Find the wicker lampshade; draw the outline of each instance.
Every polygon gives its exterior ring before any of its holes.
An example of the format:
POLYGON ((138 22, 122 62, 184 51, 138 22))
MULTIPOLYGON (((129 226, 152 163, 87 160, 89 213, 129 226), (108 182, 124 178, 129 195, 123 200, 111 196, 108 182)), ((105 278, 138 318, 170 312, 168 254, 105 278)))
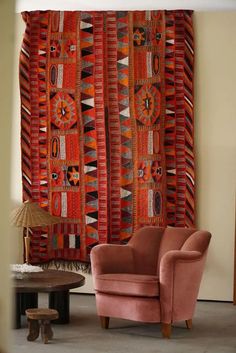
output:
POLYGON ((22 206, 12 211, 10 216, 10 220, 11 224, 17 227, 26 227, 26 236, 24 237, 25 251, 25 260, 27 264, 29 263, 30 245, 29 227, 44 226, 58 223, 62 222, 62 218, 53 216, 44 210, 36 203, 29 201, 25 201, 22 206))
POLYGON ((32 227, 48 225, 53 224, 59 223, 63 220, 59 217, 56 217, 51 215, 40 207, 38 204, 30 201, 25 201, 22 206, 12 211, 10 218, 10 220, 11 224, 17 227, 32 227))

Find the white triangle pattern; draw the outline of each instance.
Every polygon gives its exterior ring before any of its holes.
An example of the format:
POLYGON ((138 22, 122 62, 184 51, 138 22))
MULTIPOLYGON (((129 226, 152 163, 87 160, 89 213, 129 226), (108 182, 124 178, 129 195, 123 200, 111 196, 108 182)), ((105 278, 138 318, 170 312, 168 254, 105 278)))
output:
POLYGON ((130 111, 128 106, 127 108, 126 108, 120 112, 120 114, 126 117, 130 117, 130 111))
POLYGON ((127 65, 128 67, 129 61, 128 57, 126 57, 120 60, 118 60, 118 63, 125 65, 127 65))
POLYGON ((92 24, 81 21, 80 24, 80 29, 84 29, 89 28, 93 26, 92 24))
POLYGON ((84 166, 84 172, 85 174, 92 171, 96 170, 97 168, 93 166, 84 166))
POLYGON ((121 198, 124 198, 130 195, 131 193, 131 191, 126 190, 122 188, 120 190, 121 198))
POLYGON ((97 222, 97 219, 91 218, 93 217, 86 216, 86 224, 89 224, 97 222))
POLYGON ((94 98, 90 98, 88 99, 82 100, 82 104, 83 103, 92 107, 94 107, 94 98))

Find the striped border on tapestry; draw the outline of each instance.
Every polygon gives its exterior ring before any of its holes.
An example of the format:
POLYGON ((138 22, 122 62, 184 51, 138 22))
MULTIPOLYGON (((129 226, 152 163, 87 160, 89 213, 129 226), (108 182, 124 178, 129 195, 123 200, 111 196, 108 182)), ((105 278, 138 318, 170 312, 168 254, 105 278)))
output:
MULTIPOLYGON (((189 159, 186 154, 186 143, 188 140, 188 151, 193 152, 193 127, 192 78, 193 76, 192 67, 185 65, 189 60, 190 66, 193 53, 193 48, 188 36, 187 35, 186 19, 191 20, 192 11, 176 11, 175 17, 176 29, 176 81, 176 122, 177 126, 176 137, 176 168, 177 178, 176 221, 175 226, 194 226, 194 215, 191 206, 193 203, 193 195, 188 192, 192 190, 193 176, 194 178, 193 166, 186 163, 189 159), (187 90, 188 88, 191 93, 188 98, 186 94, 187 90), (190 69, 187 74, 186 68, 190 69), (192 51, 188 51, 190 47, 192 51), (190 109, 187 111, 188 106, 190 109)), ((193 160, 191 157, 191 161, 193 164, 193 160)))
POLYGON ((98 157, 98 134, 96 128, 96 120, 95 97, 96 92, 95 87, 96 78, 94 75, 95 66, 94 35, 94 20, 95 22, 94 12, 81 12, 80 27, 80 40, 81 62, 81 128, 83 129, 84 151, 84 165, 80 165, 84 170, 84 189, 80 192, 85 194, 84 216, 85 218, 85 234, 82 235, 83 241, 86 245, 87 259, 92 245, 97 242, 99 238, 98 233, 98 217, 99 213, 98 208, 99 191, 98 170, 98 165, 97 161, 98 157))
MULTIPOLYGON (((26 29, 22 47, 23 50, 20 57, 20 74, 21 91, 22 93, 22 82, 23 82, 25 94, 21 95, 21 105, 22 127, 21 133, 22 153, 23 196, 23 200, 31 200, 38 203, 42 207, 48 210, 48 185, 46 164, 47 152, 47 121, 48 115, 46 97, 46 65, 47 29, 49 13, 41 11, 35 11, 30 13, 30 21, 28 21, 29 12, 23 13, 23 17, 26 22, 26 29), (30 145, 28 145, 27 141, 30 141, 30 145), (28 70, 21 71, 24 68, 28 70), (25 81, 27 77, 27 86, 25 81)), ((48 242, 47 237, 48 227, 31 231, 31 256, 37 262, 43 259, 47 260, 47 246, 48 242)))
POLYGON ((118 79, 117 60, 117 25, 116 12, 110 10, 106 15, 106 34, 107 56, 107 89, 108 111, 108 125, 110 142, 108 147, 109 151, 109 157, 110 173, 109 177, 110 193, 110 206, 109 210, 110 216, 110 222, 109 241, 113 243, 120 241, 120 228, 121 218, 120 209, 121 205, 120 190, 121 152, 121 146, 120 125, 118 101, 118 88, 117 83, 118 79))
POLYGON ((193 53, 192 18, 192 11, 178 10, 180 11, 166 11, 166 25, 167 29, 166 46, 166 105, 165 142, 167 177, 167 225, 189 227, 194 225, 194 213, 193 209, 194 197, 194 170, 193 147, 193 53))
POLYGON ((166 21, 166 39, 165 62, 165 94, 166 102, 165 125, 165 154, 166 164, 167 202, 166 207, 167 221, 167 225, 174 225, 176 220, 176 171, 175 148, 176 123, 175 100, 175 96, 176 92, 175 87, 175 79, 174 75, 175 69, 175 28, 174 15, 173 11, 166 11, 165 17, 166 21))
POLYGON ((117 21, 117 60, 118 82, 118 104, 120 124, 121 146, 121 161, 120 194, 120 210, 121 214, 120 231, 120 242, 130 237, 133 231, 133 207, 132 203, 133 197, 133 171, 132 148, 132 140, 133 136, 132 131, 130 111, 129 84, 129 65, 130 61, 129 38, 129 16, 127 11, 119 11, 116 13, 117 21))
POLYGON ((95 108, 96 120, 95 120, 97 135, 97 149, 98 189, 99 197, 98 220, 98 238, 99 243, 107 243, 108 239, 108 190, 107 186, 108 180, 106 160, 107 160, 106 146, 105 109, 104 102, 105 90, 104 67, 104 56, 105 44, 103 39, 104 33, 103 34, 104 24, 104 13, 100 12, 96 12, 94 15, 94 39, 95 61, 94 69, 95 81, 95 108))
POLYGON ((184 103, 185 111, 185 152, 186 174, 186 198, 185 211, 186 219, 185 224, 187 227, 191 227, 195 225, 194 205, 195 193, 195 176, 194 169, 195 171, 194 158, 194 113, 193 109, 194 91, 193 83, 194 67, 194 51, 193 30, 192 15, 192 11, 184 11, 185 46, 185 50, 184 73, 184 95, 185 99, 184 103))
POLYGON ((22 171, 23 200, 30 199, 32 194, 32 173, 33 171, 32 166, 30 142, 31 136, 31 97, 30 74, 30 40, 31 42, 30 33, 30 22, 27 21, 27 13, 24 13, 23 16, 26 24, 26 28, 21 48, 20 57, 20 63, 19 72, 20 80, 21 102, 21 147, 22 161, 21 160, 22 171))

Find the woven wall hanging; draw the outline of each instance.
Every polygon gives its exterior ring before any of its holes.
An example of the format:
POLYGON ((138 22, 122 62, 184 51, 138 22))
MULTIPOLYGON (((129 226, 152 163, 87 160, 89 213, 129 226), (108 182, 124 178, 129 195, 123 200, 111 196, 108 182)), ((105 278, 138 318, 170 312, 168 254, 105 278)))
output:
POLYGON ((136 229, 144 225, 175 226, 188 227, 194 225, 194 168, 193 135, 193 46, 192 11, 179 10, 175 11, 121 11, 91 12, 35 11, 22 13, 26 26, 20 57, 21 129, 23 198, 34 201, 54 215, 65 218, 65 222, 48 228, 32 229, 31 240, 31 263, 41 263, 68 261, 75 264, 89 263, 90 248, 99 243, 122 243, 127 241, 136 229))

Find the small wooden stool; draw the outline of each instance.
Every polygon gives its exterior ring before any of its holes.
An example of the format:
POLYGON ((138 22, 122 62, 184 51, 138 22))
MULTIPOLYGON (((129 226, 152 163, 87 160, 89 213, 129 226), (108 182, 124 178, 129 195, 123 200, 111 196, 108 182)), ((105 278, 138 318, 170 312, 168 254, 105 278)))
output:
POLYGON ((44 343, 48 343, 48 340, 52 339, 53 335, 53 331, 52 330, 50 321, 53 320, 57 319, 59 315, 57 310, 45 308, 35 308, 31 309, 27 309, 25 312, 28 320, 29 332, 27 339, 29 341, 33 341, 37 339, 39 335, 40 327, 41 329, 41 336, 44 343), (39 325, 39 320, 41 321, 39 325))

